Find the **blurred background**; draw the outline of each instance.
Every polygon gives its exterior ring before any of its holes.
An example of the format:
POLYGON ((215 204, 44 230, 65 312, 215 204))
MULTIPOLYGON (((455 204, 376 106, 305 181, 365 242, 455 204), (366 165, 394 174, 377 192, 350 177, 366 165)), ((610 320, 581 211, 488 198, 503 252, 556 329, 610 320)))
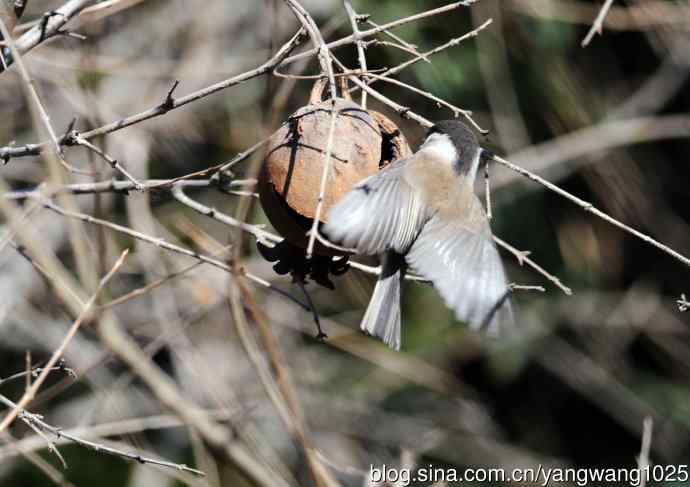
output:
MULTIPOLYGON (((408 281, 403 289, 403 352, 395 353, 357 331, 375 278, 355 270, 335 279, 336 291, 307 284, 330 340, 316 342, 311 315, 278 294, 259 287, 251 289, 283 354, 317 459, 342 486, 366 486, 369 465, 463 467, 605 466, 633 468, 640 451, 644 417, 654 421, 650 458, 657 464, 690 464, 690 314, 681 312, 677 300, 690 295, 690 270, 669 255, 578 208, 570 202, 498 164, 491 169, 494 232, 572 289, 571 297, 507 252, 502 252, 510 282, 544 286, 546 292, 515 292, 521 331, 515 339, 492 341, 457 322, 432 287, 408 281)), ((491 133, 481 143, 685 255, 690 255, 689 135, 690 2, 614 0, 601 35, 580 46, 603 2, 579 0, 481 0, 475 4, 402 26, 393 32, 425 53, 492 19, 493 23, 473 37, 399 73, 396 78, 474 113, 474 119, 491 133)), ((160 104, 176 79, 178 97, 263 64, 300 26, 283 1, 131 0, 74 19, 68 26, 87 39, 56 38, 23 56, 58 134, 76 117, 78 130, 87 130, 160 104)), ((14 487, 63 486, 257 486, 165 405, 151 387, 101 341, 99 315, 85 323, 63 356, 78 378, 53 373, 29 408, 51 424, 122 449, 193 466, 207 472, 205 478, 112 457, 60 442, 58 447, 69 467, 65 471, 42 437, 17 420, 0 441, 0 484, 14 487), (35 452, 58 472, 52 478, 20 452, 35 452)), ((227 301, 229 273, 203 264, 107 311, 184 396, 230 429, 252 458, 287 485, 313 485, 306 458, 263 387, 255 362, 247 355, 227 301)), ((263 76, 220 92, 161 116, 93 140, 140 180, 178 177, 226 161, 272 132, 308 99, 312 81, 263 76)), ((123 249, 132 251, 104 294, 103 303, 189 267, 195 260, 122 235, 38 209, 26 219, 42 244, 89 294, 123 249)), ((0 249, 0 379, 25 370, 27 350, 37 366, 49 358, 76 316, 58 298, 53 285, 10 245, 0 249)), ((235 231, 180 204, 167 191, 74 196, 76 209, 204 253, 219 255, 235 231)), ((0 146, 43 140, 34 128, 17 70, 0 73, 0 146)), ((445 4, 439 1, 354 0, 353 7, 379 25, 445 4)), ((49 170, 41 156, 14 158, 0 168, 0 180, 14 190, 34 187, 47 179, 49 170)), ((328 41, 353 33, 341 1, 302 0, 328 41)), ((454 117, 451 111, 398 86, 379 83, 375 87, 388 97, 433 121, 454 117)), ((245 239, 241 265, 296 297, 300 290, 258 255, 253 239, 245 239)), ((241 198, 208 187, 187 195, 227 214, 235 215, 241 198)), ((366 52, 369 68, 393 67, 414 56, 403 50, 374 44, 366 52)), ((98 168, 97 181, 119 175, 82 147, 69 147, 65 157, 78 168, 98 168)), ((369 97, 369 104, 396 122, 415 150, 425 130, 369 97)), ((31 22, 63 1, 32 0, 19 24, 31 22)), ((351 44, 333 51, 346 66, 357 68, 357 49, 351 44)), ((26 384, 21 380, 0 385, 0 394, 18 401, 26 384)), ((263 157, 260 151, 232 169, 238 179, 263 157)), ((250 197, 250 222, 267 223, 257 199, 250 197)), ((313 57, 308 64, 291 64, 284 72, 319 73, 313 57)), ((68 182, 91 182, 95 177, 69 173, 68 182)))

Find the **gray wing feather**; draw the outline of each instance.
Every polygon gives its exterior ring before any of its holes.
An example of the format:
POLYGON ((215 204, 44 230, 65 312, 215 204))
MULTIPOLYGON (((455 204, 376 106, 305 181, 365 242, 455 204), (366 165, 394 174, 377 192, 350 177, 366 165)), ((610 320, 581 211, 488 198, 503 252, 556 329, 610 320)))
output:
POLYGON ((405 160, 400 160, 383 170, 361 181, 351 191, 329 210, 324 231, 328 238, 342 246, 356 249, 359 253, 372 255, 382 253, 390 249, 403 253, 408 249, 427 217, 427 210, 421 203, 417 194, 404 179, 405 160))
POLYGON ((508 297, 507 281, 501 260, 493 241, 488 221, 483 221, 476 230, 469 228, 457 220, 445 221, 437 214, 430 219, 412 246, 407 256, 407 262, 417 273, 431 281, 449 307, 453 309, 457 318, 475 328, 486 327, 491 334, 511 330, 514 322, 513 312, 508 297))

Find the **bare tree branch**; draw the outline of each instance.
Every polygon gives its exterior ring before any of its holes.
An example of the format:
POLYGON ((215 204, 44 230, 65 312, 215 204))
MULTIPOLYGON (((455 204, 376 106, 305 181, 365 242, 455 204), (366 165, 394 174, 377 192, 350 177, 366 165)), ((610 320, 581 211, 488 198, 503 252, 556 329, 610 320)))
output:
POLYGON ((591 41, 595 34, 601 35, 605 18, 607 14, 613 3, 613 0, 605 0, 605 1, 601 8, 590 29, 585 37, 581 43, 581 47, 586 47, 591 41))

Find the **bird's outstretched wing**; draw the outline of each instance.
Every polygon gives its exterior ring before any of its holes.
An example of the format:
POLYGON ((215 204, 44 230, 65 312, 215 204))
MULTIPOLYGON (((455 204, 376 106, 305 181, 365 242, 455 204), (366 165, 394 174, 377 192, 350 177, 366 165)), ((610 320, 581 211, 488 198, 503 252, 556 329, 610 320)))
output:
POLYGON ((449 307, 455 311, 456 318, 467 323, 474 328, 485 328, 492 334, 511 330, 514 321, 504 269, 499 255, 493 241, 489 224, 478 200, 474 200, 471 211, 474 215, 470 220, 441 218, 439 214, 435 214, 426 224, 407 255, 407 262, 414 271, 431 281, 449 307))
POLYGON ((428 212, 411 186, 405 181, 404 174, 406 159, 395 162, 386 168, 360 182, 328 212, 326 224, 323 229, 327 237, 342 246, 355 249, 362 254, 380 254, 391 249, 401 253, 405 253, 428 217, 428 212))

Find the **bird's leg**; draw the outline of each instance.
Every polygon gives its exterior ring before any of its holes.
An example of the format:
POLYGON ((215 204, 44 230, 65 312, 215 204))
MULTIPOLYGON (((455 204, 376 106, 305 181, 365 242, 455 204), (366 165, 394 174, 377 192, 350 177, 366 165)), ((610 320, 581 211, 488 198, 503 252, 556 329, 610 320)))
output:
POLYGON ((485 187, 486 209, 487 217, 490 221, 492 218, 492 210, 491 206, 490 187, 490 181, 489 166, 488 161, 484 167, 485 187))
POLYGON ((317 328, 316 340, 323 341, 328 338, 328 335, 322 330, 319 317, 313 302, 310 295, 306 289, 305 283, 305 279, 303 275, 297 273, 293 273, 293 280, 301 290, 304 295, 308 305, 312 313, 313 318, 315 324, 317 328))
POLYGON ((480 325, 479 329, 483 331, 487 331, 492 320, 501 307, 509 298, 513 291, 513 288, 509 285, 504 293, 496 302, 489 311, 482 321, 480 325))

